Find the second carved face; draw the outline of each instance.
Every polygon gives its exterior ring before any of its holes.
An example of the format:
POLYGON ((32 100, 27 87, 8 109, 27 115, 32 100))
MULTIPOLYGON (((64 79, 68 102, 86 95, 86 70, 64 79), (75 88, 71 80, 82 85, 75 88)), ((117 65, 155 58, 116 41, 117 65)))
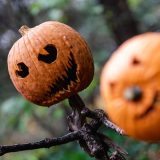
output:
POLYGON ((134 37, 130 39, 120 46, 115 52, 111 58, 106 64, 103 70, 101 77, 101 93, 105 101, 105 105, 104 109, 108 114, 112 121, 114 122, 126 131, 126 135, 127 134, 137 139, 144 140, 152 142, 156 142, 160 140, 160 76, 160 33, 146 33, 134 37))

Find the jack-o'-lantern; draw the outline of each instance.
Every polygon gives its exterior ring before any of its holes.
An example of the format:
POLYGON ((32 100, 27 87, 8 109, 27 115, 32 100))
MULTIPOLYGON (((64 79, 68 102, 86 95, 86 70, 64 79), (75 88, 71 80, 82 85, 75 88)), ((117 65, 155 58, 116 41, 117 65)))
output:
POLYGON ((101 94, 105 102, 104 109, 108 114, 111 120, 124 129, 127 134, 137 139, 143 140, 151 142, 156 142, 160 141, 160 33, 145 33, 140 35, 139 35, 132 38, 123 43, 113 54, 109 60, 105 65, 101 75, 101 87, 100 85, 101 94))
POLYGON ((19 30, 23 36, 17 41, 15 43, 11 49, 8 56, 8 68, 11 79, 14 85, 21 94, 29 100, 36 104, 47 106, 57 103, 62 100, 69 97, 77 92, 82 90, 87 87, 90 83, 93 77, 94 68, 92 56, 89 48, 87 44, 80 34, 70 27, 66 25, 59 22, 53 21, 49 21, 41 24, 33 28, 28 29, 25 25, 19 30))

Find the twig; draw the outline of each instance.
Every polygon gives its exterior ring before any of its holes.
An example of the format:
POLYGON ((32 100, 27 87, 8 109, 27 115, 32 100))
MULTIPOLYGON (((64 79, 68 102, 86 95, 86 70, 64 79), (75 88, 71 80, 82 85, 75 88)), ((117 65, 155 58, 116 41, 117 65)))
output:
POLYGON ((78 131, 74 131, 76 132, 69 133, 61 137, 55 138, 47 138, 37 142, 28 143, 22 144, 6 145, 1 145, 0 148, 0 156, 1 156, 7 153, 14 152, 22 151, 26 150, 30 150, 42 148, 50 148, 50 147, 58 145, 67 143, 79 139, 79 133, 78 131))
POLYGON ((124 135, 125 133, 123 130, 110 121, 109 121, 107 116, 104 112, 103 110, 97 109, 93 111, 92 111, 85 107, 81 112, 82 114, 88 117, 95 119, 99 119, 107 128, 112 128, 110 129, 114 130, 121 135, 124 135))
POLYGON ((114 143, 113 142, 112 140, 102 133, 99 133, 98 131, 99 138, 100 136, 102 140, 103 138, 103 140, 109 147, 114 149, 115 150, 120 154, 124 156, 128 155, 128 154, 125 150, 114 143))

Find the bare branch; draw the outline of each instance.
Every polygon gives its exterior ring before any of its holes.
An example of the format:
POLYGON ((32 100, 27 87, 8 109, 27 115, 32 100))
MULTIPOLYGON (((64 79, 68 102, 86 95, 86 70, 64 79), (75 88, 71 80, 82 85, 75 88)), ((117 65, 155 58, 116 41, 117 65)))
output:
POLYGON ((95 119, 99 119, 106 127, 116 131, 117 133, 121 135, 125 135, 124 131, 120 128, 110 121, 109 121, 107 116, 104 112, 103 110, 97 109, 93 111, 92 111, 85 107, 81 112, 82 114, 91 118, 95 119))
POLYGON ((118 144, 113 143, 113 141, 108 137, 102 133, 99 132, 98 134, 103 141, 105 143, 111 148, 113 148, 117 153, 118 154, 123 155, 121 156, 125 156, 129 154, 122 148, 117 145, 118 144))
POLYGON ((80 145, 84 150, 86 152, 92 157, 96 158, 98 160, 125 160, 125 152, 115 144, 106 136, 98 132, 98 130, 102 123, 108 128, 115 129, 118 133, 122 133, 122 130, 115 125, 107 119, 107 117, 103 111, 102 110, 98 110, 92 111, 86 108, 85 105, 79 95, 75 94, 69 98, 69 103, 72 109, 72 111, 68 118, 69 129, 71 132, 61 137, 53 138, 47 138, 37 142, 34 142, 22 144, 6 145, 1 145, 0 148, 0 156, 1 156, 7 153, 20 151, 37 149, 42 148, 48 148, 54 146, 64 144, 73 141, 78 141, 80 145), (93 120, 87 121, 87 117, 89 117, 93 120))
POLYGON ((74 132, 69 133, 61 137, 55 138, 47 138, 37 142, 28 143, 22 144, 6 145, 1 145, 0 148, 0 156, 1 156, 7 153, 14 152, 22 151, 26 150, 30 150, 42 148, 50 148, 50 147, 58 145, 67 143, 79 139, 79 133, 78 131, 74 131, 74 132))

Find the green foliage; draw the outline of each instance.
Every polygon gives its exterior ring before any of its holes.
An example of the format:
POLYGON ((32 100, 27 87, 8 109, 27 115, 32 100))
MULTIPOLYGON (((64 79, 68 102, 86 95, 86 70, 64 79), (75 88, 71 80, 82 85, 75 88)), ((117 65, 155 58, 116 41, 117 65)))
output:
POLYGON ((46 1, 44 0, 39 0, 39 1, 32 3, 29 9, 30 9, 31 14, 33 14, 35 16, 41 13, 42 12, 46 12, 48 17, 48 18, 56 20, 60 20, 60 19, 64 20, 64 16, 63 11, 66 7, 69 2, 69 0, 48 0, 46 4, 46 1))
POLYGON ((127 160, 157 160, 156 154, 160 149, 160 148, 159 144, 150 144, 146 142, 135 140, 129 137, 122 136, 118 135, 113 131, 102 128, 102 131, 104 131, 104 133, 114 140, 114 142, 120 146, 128 152, 128 155, 127 160))
POLYGON ((159 25, 160 16, 159 11, 160 5, 160 1, 156 0, 128 0, 129 3, 136 19, 137 20, 139 25, 139 29, 143 32, 150 31, 159 31, 160 23, 159 25))

